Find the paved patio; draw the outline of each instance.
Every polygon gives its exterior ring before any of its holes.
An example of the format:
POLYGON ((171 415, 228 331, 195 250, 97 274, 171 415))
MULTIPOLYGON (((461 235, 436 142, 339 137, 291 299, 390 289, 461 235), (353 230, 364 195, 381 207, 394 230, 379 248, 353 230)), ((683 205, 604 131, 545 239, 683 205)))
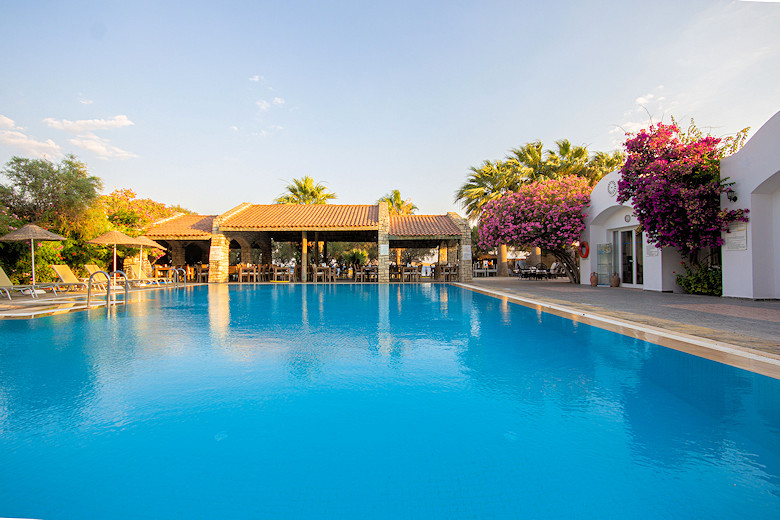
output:
POLYGON ((767 300, 761 301, 645 291, 638 289, 582 286, 572 284, 563 279, 552 281, 533 281, 514 278, 478 278, 467 284, 487 291, 497 291, 518 297, 578 310, 585 313, 609 317, 738 346, 780 357, 780 300, 767 300))

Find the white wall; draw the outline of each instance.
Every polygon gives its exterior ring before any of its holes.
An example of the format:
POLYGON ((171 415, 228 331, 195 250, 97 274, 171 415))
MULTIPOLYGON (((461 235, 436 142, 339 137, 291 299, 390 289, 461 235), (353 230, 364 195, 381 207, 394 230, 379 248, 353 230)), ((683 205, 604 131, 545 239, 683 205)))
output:
MULTIPOLYGON (((586 228, 582 236, 582 241, 587 241, 590 246, 589 258, 580 260, 581 276, 581 284, 590 284, 590 274, 597 270, 597 243, 612 243, 612 230, 636 228, 639 224, 632 207, 617 202, 617 183, 620 178, 620 171, 616 170, 605 176, 594 188, 591 194, 591 203, 586 212, 586 228)), ((657 291, 681 291, 675 280, 680 271, 680 254, 672 248, 656 249, 645 241, 643 248, 643 289, 657 291)))
POLYGON ((738 197, 737 202, 731 202, 723 195, 721 205, 725 209, 745 208, 750 210, 747 227, 747 250, 729 250, 728 243, 730 234, 724 233, 725 244, 722 249, 723 263, 723 296, 754 298, 780 298, 780 111, 764 124, 739 152, 721 161, 721 177, 736 183, 733 187, 738 197))

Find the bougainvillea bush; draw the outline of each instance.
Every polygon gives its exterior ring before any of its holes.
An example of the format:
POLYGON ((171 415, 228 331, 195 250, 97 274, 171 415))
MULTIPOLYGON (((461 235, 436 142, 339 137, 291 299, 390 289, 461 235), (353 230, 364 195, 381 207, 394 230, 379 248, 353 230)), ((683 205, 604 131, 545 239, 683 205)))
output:
POLYGON ((737 221, 747 221, 746 210, 720 210, 720 195, 730 189, 730 183, 721 180, 719 162, 722 154, 717 145, 722 141, 710 135, 687 143, 683 141, 679 128, 675 125, 658 124, 640 132, 625 142, 628 156, 622 171, 622 177, 618 184, 618 202, 624 203, 630 200, 639 221, 650 242, 659 247, 674 247, 683 255, 691 258, 700 248, 721 246, 723 242, 721 232, 727 230, 730 223, 737 221))
POLYGON ((697 276, 696 272, 700 269, 698 255, 701 248, 717 248, 723 244, 722 233, 735 221, 747 222, 746 210, 721 210, 721 194, 731 190, 731 183, 720 177, 720 160, 731 147, 721 146, 721 139, 710 136, 683 134, 676 124, 669 125, 657 124, 629 138, 625 144, 628 155, 618 186, 618 202, 630 202, 648 241, 658 247, 674 247, 689 261, 690 267, 686 269, 690 276, 697 276))
POLYGON ((480 217, 478 246, 484 249, 491 249, 502 244, 537 247, 548 250, 563 265, 572 283, 579 283, 579 275, 572 249, 573 244, 578 241, 585 226, 584 208, 589 205, 591 188, 586 178, 571 176, 560 179, 548 180, 522 185, 517 192, 504 194, 498 199, 487 203, 480 217))

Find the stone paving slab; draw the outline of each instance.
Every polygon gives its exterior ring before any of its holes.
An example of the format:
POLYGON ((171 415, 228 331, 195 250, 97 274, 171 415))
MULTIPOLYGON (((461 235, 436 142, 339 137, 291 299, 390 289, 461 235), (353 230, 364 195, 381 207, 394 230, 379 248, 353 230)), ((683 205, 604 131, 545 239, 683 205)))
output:
POLYGON ((482 289, 499 291, 523 298, 578 309, 584 312, 596 314, 748 348, 780 357, 780 300, 753 300, 655 292, 638 289, 582 286, 572 284, 561 279, 557 281, 534 281, 511 278, 478 278, 469 283, 482 289))

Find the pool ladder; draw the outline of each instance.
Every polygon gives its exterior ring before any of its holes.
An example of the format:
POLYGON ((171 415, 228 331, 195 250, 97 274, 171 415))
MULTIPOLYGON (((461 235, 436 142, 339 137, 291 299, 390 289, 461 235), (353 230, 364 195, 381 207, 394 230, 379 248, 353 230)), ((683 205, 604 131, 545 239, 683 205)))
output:
MULTIPOLYGON (((123 304, 126 305, 128 298, 128 279, 127 274, 120 270, 115 270, 110 273, 100 270, 92 273, 89 278, 88 282, 87 301, 87 309, 91 308, 91 299, 93 279, 97 274, 102 274, 107 278, 106 289, 106 305, 107 313, 110 314, 110 309, 112 302, 111 294, 112 286, 112 277, 116 274, 121 275, 124 279, 124 299, 123 304)), ((113 305, 117 305, 115 301, 113 305)))
POLYGON ((183 276, 182 282, 186 287, 187 279, 187 274, 184 268, 175 268, 171 270, 174 274, 174 282, 177 288, 179 286, 180 280, 180 272, 183 276))

